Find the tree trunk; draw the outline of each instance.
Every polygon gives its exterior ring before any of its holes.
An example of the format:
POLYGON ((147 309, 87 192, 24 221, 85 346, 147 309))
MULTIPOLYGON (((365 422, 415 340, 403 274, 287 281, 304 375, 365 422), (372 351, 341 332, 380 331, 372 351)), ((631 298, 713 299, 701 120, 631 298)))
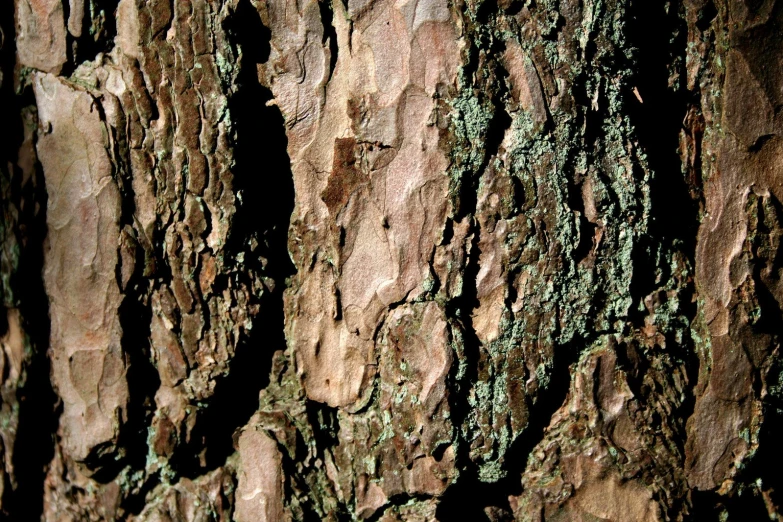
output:
POLYGON ((783 361, 779 353, 783 308, 783 134, 783 2, 765 0, 17 0, 0 6, 0 112, 7 137, 0 141, 2 349, 0 360, 0 503, 3 519, 165 521, 444 520, 535 521, 778 520, 782 495, 783 361))

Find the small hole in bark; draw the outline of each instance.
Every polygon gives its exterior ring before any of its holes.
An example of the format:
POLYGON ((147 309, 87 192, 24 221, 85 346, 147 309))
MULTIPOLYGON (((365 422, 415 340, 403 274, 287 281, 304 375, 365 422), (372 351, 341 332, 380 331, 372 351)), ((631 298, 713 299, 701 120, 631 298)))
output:
POLYGON ((774 135, 768 134, 767 135, 763 135, 757 138, 756 141, 747 149, 751 152, 758 152, 763 148, 765 144, 775 137, 774 135))

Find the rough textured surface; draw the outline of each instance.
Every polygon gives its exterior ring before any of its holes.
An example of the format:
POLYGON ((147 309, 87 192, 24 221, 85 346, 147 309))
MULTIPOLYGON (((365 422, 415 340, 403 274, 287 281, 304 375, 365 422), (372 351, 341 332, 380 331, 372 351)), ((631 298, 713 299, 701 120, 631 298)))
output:
POLYGON ((783 120, 783 4, 774 0, 136 0, 16 0, 0 10, 0 114, 11 136, 0 144, 0 401, 0 517, 7 520, 250 521, 326 520, 419 521, 439 520, 540 521, 776 520, 780 517, 783 416, 783 365, 780 358, 781 272, 783 120))
POLYGON ((235 518, 239 522, 257 521, 261 522, 286 520, 283 505, 283 483, 281 457, 276 441, 263 431, 254 429, 252 419, 250 425, 239 437, 237 447, 240 456, 235 518))
POLYGON ((121 426, 127 421, 128 392, 125 361, 121 345, 122 330, 118 313, 121 299, 116 276, 121 201, 119 190, 112 176, 112 166, 107 150, 111 146, 104 138, 108 134, 100 119, 94 97, 50 75, 36 75, 33 80, 40 125, 45 131, 38 135, 37 151, 45 176, 48 195, 47 222, 49 231, 44 276, 50 304, 52 379, 63 402, 61 418, 64 450, 78 462, 96 458, 103 453, 114 453, 121 426))
POLYGON ((366 6, 333 4, 332 27, 323 28, 318 2, 266 2, 264 16, 271 29, 271 54, 264 72, 286 122, 296 199, 288 247, 298 271, 289 289, 286 309, 287 333, 308 398, 334 406, 357 409, 368 400, 378 355, 375 336, 390 307, 425 298, 432 285, 430 259, 444 232, 448 201, 447 156, 439 147, 438 98, 454 88, 459 57, 454 24, 446 1, 430 0, 418 2, 374 2, 366 6), (301 61, 290 60, 298 52, 304 57, 301 61))
POLYGON ((17 23, 17 30, 16 34, 18 63, 23 66, 56 74, 60 72, 67 59, 66 29, 64 25, 64 6, 60 0, 33 0, 15 2, 17 23))
POLYGON ((769 368, 778 345, 780 306, 783 301, 780 284, 780 268, 775 261, 779 247, 781 180, 775 171, 783 156, 776 130, 775 107, 779 107, 783 79, 775 69, 781 58, 778 34, 783 14, 771 3, 756 9, 734 2, 719 14, 726 20, 726 28, 719 37, 730 45, 723 58, 726 67, 713 81, 722 83, 721 112, 713 116, 723 132, 709 140, 711 166, 704 174, 705 217, 700 227, 695 261, 698 286, 703 302, 700 312, 711 341, 702 356, 705 369, 699 382, 699 393, 689 425, 687 469, 689 481, 696 489, 730 491, 736 488, 733 479, 757 448, 765 414, 764 397, 767 393, 769 368), (764 66, 760 68, 760 57, 767 53, 771 54, 764 66))

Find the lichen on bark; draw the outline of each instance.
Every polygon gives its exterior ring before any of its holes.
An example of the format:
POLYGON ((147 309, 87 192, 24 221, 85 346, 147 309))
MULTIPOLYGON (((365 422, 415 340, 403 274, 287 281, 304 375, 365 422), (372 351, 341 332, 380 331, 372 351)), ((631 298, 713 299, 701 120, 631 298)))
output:
POLYGON ((297 0, 16 0, 0 14, 0 110, 14 136, 0 146, 0 290, 3 306, 0 334, 0 509, 8 520, 525 520, 721 520, 779 518, 780 362, 780 124, 782 7, 773 0, 297 0))

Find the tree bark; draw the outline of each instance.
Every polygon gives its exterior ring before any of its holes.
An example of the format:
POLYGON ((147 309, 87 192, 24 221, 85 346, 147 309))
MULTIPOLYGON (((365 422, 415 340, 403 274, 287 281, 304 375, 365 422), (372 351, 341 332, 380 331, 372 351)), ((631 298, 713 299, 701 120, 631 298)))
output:
POLYGON ((440 520, 539 521, 776 520, 780 517, 783 414, 781 239, 783 232, 783 3, 768 0, 16 0, 0 6, 0 111, 7 138, 0 140, 1 350, 0 363, 0 516, 8 520, 83 521, 419 521, 440 520))

